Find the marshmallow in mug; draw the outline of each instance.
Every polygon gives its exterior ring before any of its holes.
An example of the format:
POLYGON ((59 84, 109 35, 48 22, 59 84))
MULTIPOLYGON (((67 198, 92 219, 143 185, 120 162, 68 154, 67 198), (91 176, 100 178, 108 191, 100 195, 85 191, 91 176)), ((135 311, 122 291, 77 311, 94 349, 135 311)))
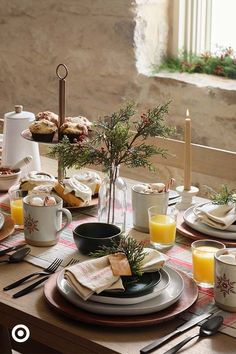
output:
POLYGON ((133 189, 137 192, 145 194, 158 193, 159 193, 163 192, 165 188, 165 184, 163 183, 152 183, 148 184, 137 184, 133 186, 133 189))
POLYGON ((132 187, 132 197, 133 219, 133 224, 134 228, 142 232, 149 232, 148 208, 154 205, 159 206, 159 210, 160 214, 165 214, 167 210, 169 197, 169 193, 166 189, 165 183, 154 183, 150 184, 144 183, 142 184, 137 184, 132 187))
POLYGON ((43 197, 39 196, 33 196, 29 199, 29 203, 30 205, 39 206, 50 206, 55 205, 57 204, 56 200, 53 196, 49 196, 47 195, 43 197))
POLYGON ((223 262, 230 264, 236 265, 236 252, 234 251, 226 251, 228 252, 219 256, 219 260, 221 260, 223 262))

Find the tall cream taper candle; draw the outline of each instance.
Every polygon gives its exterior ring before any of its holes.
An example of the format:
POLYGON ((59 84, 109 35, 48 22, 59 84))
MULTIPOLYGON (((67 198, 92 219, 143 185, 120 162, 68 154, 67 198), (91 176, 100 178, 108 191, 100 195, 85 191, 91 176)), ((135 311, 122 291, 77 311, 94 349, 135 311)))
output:
POLYGON ((189 112, 188 108, 186 112, 185 127, 185 145, 184 164, 184 190, 190 190, 191 188, 191 172, 192 158, 191 139, 191 120, 189 117, 189 112))

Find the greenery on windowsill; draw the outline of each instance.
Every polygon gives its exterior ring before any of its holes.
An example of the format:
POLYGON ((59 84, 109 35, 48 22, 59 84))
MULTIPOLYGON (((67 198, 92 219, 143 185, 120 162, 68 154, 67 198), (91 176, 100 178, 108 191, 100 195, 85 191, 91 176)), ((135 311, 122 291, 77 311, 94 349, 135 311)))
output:
POLYGON ((199 56, 185 53, 178 57, 167 57, 163 59, 162 63, 158 66, 154 65, 152 69, 152 74, 155 74, 161 71, 178 72, 197 73, 201 73, 231 78, 232 79, 236 79, 236 58, 232 49, 230 47, 223 50, 218 54, 214 55, 208 52, 204 53, 199 56))

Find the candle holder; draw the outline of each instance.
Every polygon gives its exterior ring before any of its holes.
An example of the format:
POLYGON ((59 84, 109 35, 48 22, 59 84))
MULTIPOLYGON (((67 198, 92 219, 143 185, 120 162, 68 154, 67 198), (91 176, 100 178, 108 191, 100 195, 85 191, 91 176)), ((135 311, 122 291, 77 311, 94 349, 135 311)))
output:
POLYGON ((190 189, 185 191, 184 186, 178 186, 176 189, 176 191, 180 194, 181 198, 181 201, 175 205, 178 210, 185 210, 195 204, 193 198, 199 191, 199 189, 198 188, 194 186, 190 186, 190 189))

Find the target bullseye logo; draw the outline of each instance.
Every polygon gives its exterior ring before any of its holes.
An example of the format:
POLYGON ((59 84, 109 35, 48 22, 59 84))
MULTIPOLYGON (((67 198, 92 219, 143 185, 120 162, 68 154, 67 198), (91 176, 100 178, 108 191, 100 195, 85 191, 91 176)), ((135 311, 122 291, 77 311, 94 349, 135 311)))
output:
POLYGON ((14 326, 11 332, 12 337, 16 342, 21 343, 25 342, 29 339, 30 333, 30 331, 28 327, 22 324, 17 324, 19 325, 14 326))

